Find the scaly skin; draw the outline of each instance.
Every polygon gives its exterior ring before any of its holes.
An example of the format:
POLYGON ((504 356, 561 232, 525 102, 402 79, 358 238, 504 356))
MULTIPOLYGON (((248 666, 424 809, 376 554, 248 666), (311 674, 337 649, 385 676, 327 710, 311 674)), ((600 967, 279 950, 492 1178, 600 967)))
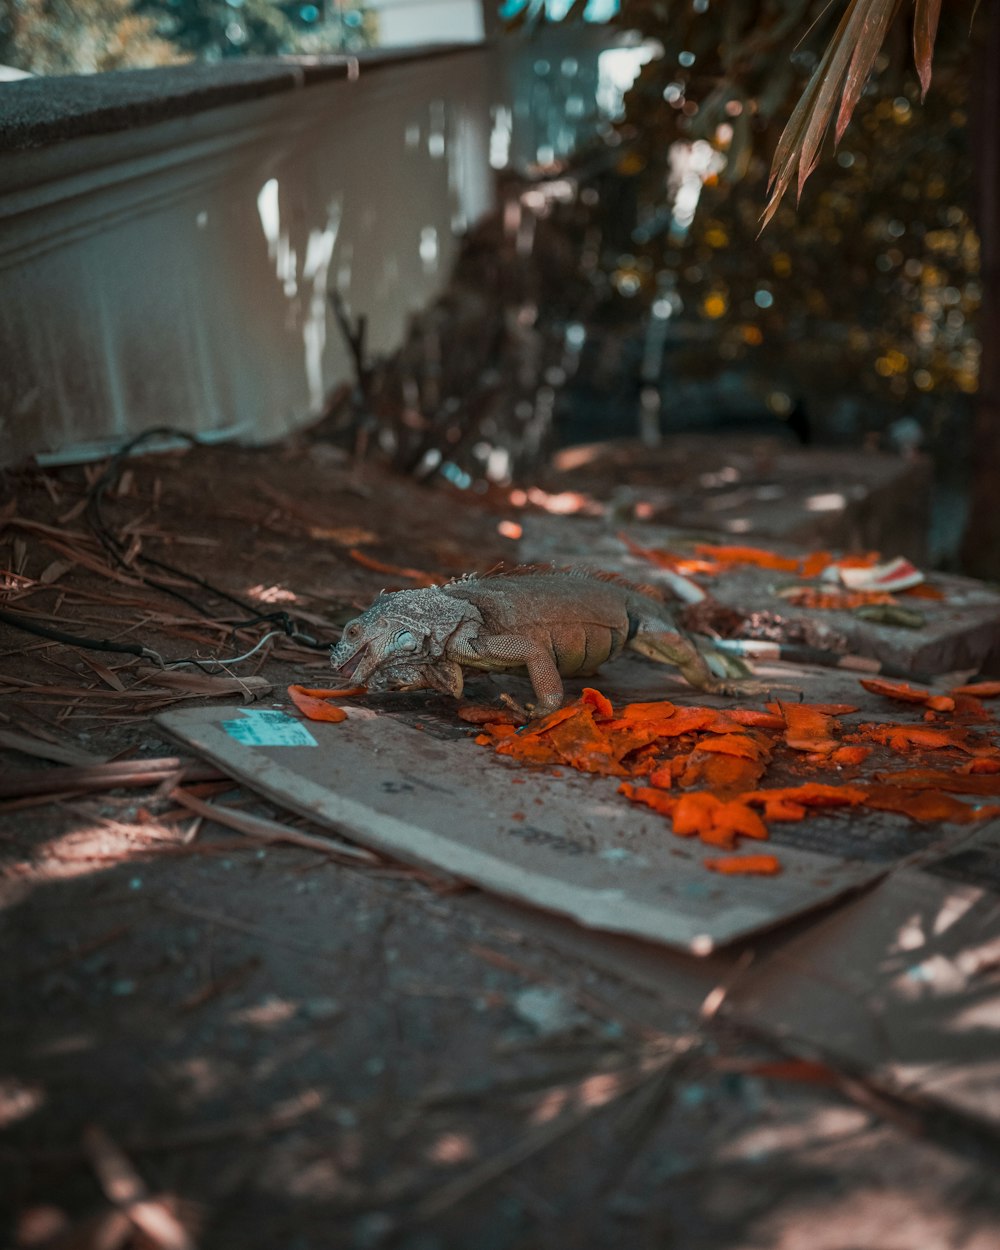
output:
POLYGON ((436 688, 460 695, 463 669, 499 672, 526 669, 537 701, 530 711, 533 717, 544 716, 563 704, 563 676, 589 676, 627 648, 676 667, 697 690, 726 694, 759 694, 763 687, 715 678, 699 650, 671 619, 668 606, 623 581, 574 570, 543 572, 516 572, 484 578, 469 577, 443 586, 381 595, 362 615, 347 625, 330 661, 343 678, 384 688, 436 688))

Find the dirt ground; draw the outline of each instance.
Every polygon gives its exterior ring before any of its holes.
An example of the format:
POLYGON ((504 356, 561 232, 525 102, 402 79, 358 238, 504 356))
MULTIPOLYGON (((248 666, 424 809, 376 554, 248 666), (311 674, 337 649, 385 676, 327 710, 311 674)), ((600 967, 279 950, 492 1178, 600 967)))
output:
MULTIPOLYGON (((634 1247, 638 1250, 992 1250, 1000 1245, 999 1144, 973 1129, 880 1099, 861 1082, 675 1006, 667 981, 659 998, 609 978, 536 935, 523 912, 401 864, 259 842, 179 809, 161 780, 129 788, 0 791, 0 924, 6 957, 0 972, 0 1187, 5 1245, 89 1250, 129 1247, 314 1250, 392 1246, 409 1250, 634 1247)), ((132 460, 102 511, 131 563, 118 567, 95 540, 83 507, 99 470, 73 467, 8 475, 0 508, 5 607, 66 633, 137 642, 168 658, 242 654, 261 636, 261 624, 231 633, 247 612, 147 561, 150 556, 203 578, 262 611, 288 610, 317 640, 316 650, 280 637, 231 672, 273 683, 329 684, 324 645, 383 586, 408 582, 354 558, 449 575, 513 560, 518 515, 503 496, 419 485, 371 466, 358 473, 325 444, 302 441, 262 451, 201 448, 132 460), (188 596, 188 605, 140 581, 139 570, 188 596)), ((16 749, 10 735, 132 762, 178 755, 149 717, 201 691, 154 686, 143 658, 62 644, 0 625, 0 778, 63 767, 16 749)), ((299 830, 304 825, 230 782, 193 777, 191 788, 299 830)))

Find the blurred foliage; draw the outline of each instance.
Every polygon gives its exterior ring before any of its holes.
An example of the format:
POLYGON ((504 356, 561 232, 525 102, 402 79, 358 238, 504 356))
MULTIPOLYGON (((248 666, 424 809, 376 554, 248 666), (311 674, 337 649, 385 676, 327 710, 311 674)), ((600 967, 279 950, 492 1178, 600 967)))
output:
POLYGON ((188 59, 174 44, 160 36, 155 18, 135 12, 134 0, 0 0, 0 63, 35 74, 47 75, 98 72, 124 68, 162 65, 188 59))
POLYGON ((356 50, 377 44, 377 16, 362 3, 345 9, 329 1, 281 3, 276 0, 0 0, 0 63, 40 75, 101 72, 107 70, 161 65, 198 58, 210 61, 249 55, 261 56, 302 53, 309 55, 356 50))
POLYGON ((636 206, 630 236, 607 265, 615 288, 668 317, 681 313, 706 329, 673 360, 677 368, 709 373, 723 362, 750 374, 778 417, 787 415, 803 399, 814 413, 828 407, 834 398, 866 395, 902 401, 920 419, 928 439, 949 438, 964 424, 964 407, 953 396, 976 391, 981 349, 974 330, 980 298, 978 239, 970 217, 972 196, 968 117, 969 14, 951 13, 942 25, 934 84, 925 101, 906 48, 909 33, 903 23, 892 29, 838 151, 825 153, 796 207, 784 200, 761 235, 761 215, 767 201, 768 167, 793 101, 816 62, 821 28, 796 45, 816 7, 800 0, 748 0, 710 7, 702 0, 668 6, 657 0, 625 0, 620 21, 663 47, 643 68, 626 101, 626 115, 607 138, 619 147, 618 174, 631 182, 636 206))
POLYGON ((353 50, 372 45, 378 35, 374 16, 361 4, 343 9, 329 0, 310 2, 280 3, 276 0, 152 0, 135 0, 137 10, 156 16, 160 33, 200 59, 209 61, 248 55, 263 56, 298 53, 315 54, 353 50))
POLYGON ((274 55, 290 50, 293 38, 293 27, 282 7, 271 0, 240 0, 240 4, 231 4, 226 0, 136 0, 135 6, 140 13, 150 16, 156 21, 158 32, 194 57, 209 61, 245 55, 274 55))

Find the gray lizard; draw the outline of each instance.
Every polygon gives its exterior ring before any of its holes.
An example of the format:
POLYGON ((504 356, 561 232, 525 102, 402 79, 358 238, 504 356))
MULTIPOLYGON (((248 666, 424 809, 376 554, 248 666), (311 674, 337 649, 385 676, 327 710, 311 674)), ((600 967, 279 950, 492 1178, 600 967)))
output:
POLYGON ((434 688, 461 696, 464 669, 498 672, 526 669, 537 701, 529 712, 534 717, 546 715, 563 704, 563 676, 588 676, 627 648, 676 667, 691 685, 701 691, 733 695, 761 693, 764 688, 753 683, 716 677, 699 649, 671 618, 670 606, 617 576, 581 570, 538 570, 530 569, 483 577, 472 576, 441 586, 381 594, 363 614, 347 624, 330 660, 341 678, 383 689, 434 688))

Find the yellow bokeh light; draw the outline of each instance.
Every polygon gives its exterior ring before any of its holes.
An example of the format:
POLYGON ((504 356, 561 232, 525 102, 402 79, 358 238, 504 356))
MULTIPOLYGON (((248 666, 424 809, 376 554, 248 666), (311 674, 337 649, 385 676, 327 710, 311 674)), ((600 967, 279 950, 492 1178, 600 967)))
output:
POLYGON ((711 292, 704 300, 702 304, 702 310, 704 315, 712 319, 717 319, 725 315, 728 308, 728 301, 722 293, 718 292, 711 292))

